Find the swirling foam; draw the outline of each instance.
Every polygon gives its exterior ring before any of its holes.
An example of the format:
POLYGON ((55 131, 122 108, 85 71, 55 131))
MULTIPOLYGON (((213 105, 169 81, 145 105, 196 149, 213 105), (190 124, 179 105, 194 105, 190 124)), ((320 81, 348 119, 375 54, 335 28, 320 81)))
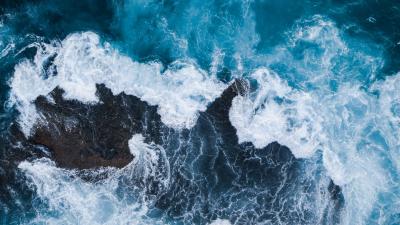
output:
POLYGON ((37 48, 37 53, 33 61, 26 60, 17 65, 11 83, 12 90, 11 97, 11 102, 15 104, 21 114, 19 122, 26 136, 30 135, 31 129, 41 116, 37 114, 32 102, 40 95, 46 95, 58 86, 65 91, 64 98, 69 99, 75 99, 85 103, 98 103, 99 101, 96 95, 96 84, 105 84, 115 95, 124 92, 138 97, 152 105, 158 105, 158 112, 166 125, 176 128, 190 128, 195 124, 199 111, 204 111, 207 105, 220 95, 226 86, 197 67, 192 63, 178 61, 172 64, 162 73, 163 66, 158 62, 146 63, 133 62, 129 57, 123 56, 116 51, 107 43, 102 44, 97 34, 90 32, 72 34, 60 43, 55 42, 50 44, 41 43, 33 45, 37 48), (45 68, 47 64, 51 65, 45 68))
POLYGON ((165 153, 162 147, 152 144, 147 144, 143 142, 143 137, 135 134, 129 142, 130 149, 137 159, 120 170, 109 168, 85 171, 90 176, 94 176, 103 174, 107 174, 107 178, 94 182, 82 180, 78 175, 78 171, 58 168, 52 160, 44 158, 35 160, 32 162, 25 161, 19 164, 19 169, 23 171, 31 188, 36 191, 37 198, 33 201, 39 203, 36 213, 36 217, 29 224, 134 224, 138 225, 143 224, 164 224, 158 219, 159 221, 149 218, 147 214, 153 203, 147 193, 152 184, 148 181, 158 181, 167 187, 169 180, 169 168, 167 164, 159 164, 161 159, 165 160, 165 153), (167 176, 158 176, 161 169, 167 176), (142 184, 148 185, 143 188, 142 184))
MULTIPOLYGON (((235 97, 230 113, 230 120, 237 130, 239 141, 251 141, 258 147, 263 147, 274 140, 290 147, 296 157, 310 157, 316 151, 321 150, 323 154, 323 163, 328 173, 335 183, 341 186, 345 201, 345 208, 342 219, 342 224, 388 223, 398 214, 400 195, 399 184, 400 158, 399 124, 400 118, 400 73, 366 88, 365 83, 375 81, 377 72, 382 66, 381 56, 368 53, 369 45, 346 40, 334 23, 319 15, 301 23, 290 35, 288 44, 279 46, 268 56, 259 57, 265 67, 256 70, 248 77, 259 86, 247 96, 235 97), (368 49, 364 53, 358 49, 368 49)), ((12 81, 12 101, 20 111, 20 123, 26 135, 30 134, 31 129, 40 118, 32 102, 40 95, 46 95, 58 85, 65 90, 65 98, 78 100, 87 103, 97 103, 95 83, 104 83, 116 94, 123 92, 137 96, 153 105, 158 105, 163 122, 173 127, 192 127, 199 111, 204 111, 207 105, 219 95, 225 86, 190 63, 177 62, 162 73, 162 65, 158 63, 137 63, 113 50, 107 43, 101 44, 98 35, 88 32, 70 35, 61 43, 37 44, 38 52, 33 61, 24 61, 17 66, 12 81), (44 65, 55 56, 51 67, 44 70, 44 65)), ((58 194, 70 192, 71 184, 84 184, 83 190, 98 190, 97 185, 86 188, 85 183, 77 178, 71 179, 62 175, 71 173, 55 167, 49 162, 36 161, 32 163, 23 162, 20 166, 28 175, 35 185, 44 190, 37 193, 45 199, 66 201, 70 207, 69 198, 62 199, 58 194)), ((135 150, 132 154, 139 154, 147 162, 139 167, 148 174, 153 174, 147 166, 155 162, 151 154, 135 150)), ((54 206, 64 206, 65 202, 54 202, 54 206)), ((74 195, 80 196, 80 192, 74 191, 74 195)), ((132 142, 141 137, 133 137, 132 142)))
MULTIPOLYGON (((345 201, 345 208, 342 219, 342 224, 391 223, 398 210, 394 206, 400 199, 399 179, 400 143, 399 137, 400 107, 400 73, 377 82, 368 88, 363 85, 364 80, 374 80, 376 69, 381 67, 381 62, 370 55, 350 49, 352 46, 344 41, 334 24, 330 22, 324 22, 324 18, 316 17, 299 30, 295 30, 293 46, 286 51, 279 48, 280 54, 286 56, 286 60, 281 63, 285 65, 296 65, 297 72, 303 77, 295 76, 296 89, 283 78, 293 81, 290 74, 280 74, 278 69, 264 68, 256 70, 248 77, 257 83, 257 88, 244 97, 236 97, 230 110, 230 120, 237 130, 239 141, 250 141, 257 147, 262 148, 274 140, 288 146, 296 157, 310 157, 317 150, 323 151, 323 163, 328 173, 335 183, 341 186, 345 201), (320 52, 315 53, 315 50, 301 49, 305 42, 320 46, 320 52), (306 57, 296 61, 291 48, 299 51, 295 53, 306 57)), ((270 66, 276 68, 276 60, 270 66)))
POLYGON ((266 69, 258 69, 250 77, 258 81, 259 87, 256 95, 247 97, 237 96, 233 101, 229 116, 232 123, 237 130, 237 134, 240 142, 250 141, 258 148, 264 147, 270 143, 277 140, 289 147, 295 156, 300 157, 304 157, 311 156, 321 143, 320 139, 324 139, 321 135, 321 126, 320 119, 312 107, 313 102, 311 95, 294 90, 290 87, 274 73, 266 69))

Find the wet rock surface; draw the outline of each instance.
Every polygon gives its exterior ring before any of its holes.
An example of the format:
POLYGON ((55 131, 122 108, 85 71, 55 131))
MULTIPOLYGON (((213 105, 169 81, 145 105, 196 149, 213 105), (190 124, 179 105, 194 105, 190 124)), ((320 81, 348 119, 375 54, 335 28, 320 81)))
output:
POLYGON ((41 96, 35 102, 38 111, 42 117, 41 121, 35 129, 34 133, 29 140, 32 143, 45 146, 51 150, 52 157, 61 167, 85 169, 104 166, 123 167, 129 163, 133 157, 128 148, 128 142, 134 133, 140 133, 143 129, 145 118, 151 120, 154 125, 154 130, 161 123, 159 115, 156 112, 157 107, 148 105, 148 104, 133 96, 128 96, 122 93, 114 97, 110 90, 104 87, 104 85, 97 85, 97 94, 100 100, 99 104, 84 104, 74 100, 66 100, 62 98, 63 91, 60 89, 56 89, 50 94, 51 100, 47 97, 41 96))
MULTIPOLYGON (((97 94, 101 103, 91 104, 85 104, 75 100, 67 100, 63 98, 63 90, 59 88, 54 89, 48 96, 41 96, 36 99, 35 104, 37 110, 41 117, 28 141, 19 130, 14 131, 14 142, 21 142, 33 145, 37 148, 43 148, 48 150, 44 156, 51 157, 60 167, 84 169, 109 166, 121 168, 128 164, 133 157, 129 150, 128 141, 135 133, 142 133, 150 141, 158 144, 162 143, 162 131, 174 132, 163 124, 160 117, 157 113, 157 106, 150 106, 136 97, 121 93, 115 97, 110 90, 100 83, 97 87, 97 94)), ((227 116, 230 107, 231 101, 237 94, 244 93, 245 83, 241 81, 237 81, 227 88, 217 102, 212 104, 204 115, 212 113, 220 114, 221 119, 229 120, 227 116)), ((19 129, 14 125, 13 129, 19 129)), ((20 160, 24 158, 19 156, 20 160)))
MULTIPOLYGON (((262 222, 267 218, 274 218, 273 211, 285 208, 281 213, 286 219, 300 224, 312 220, 314 210, 304 211, 301 217, 294 213, 292 207, 285 207, 281 204, 296 204, 298 196, 291 195, 305 189, 310 193, 318 191, 313 185, 314 181, 312 177, 303 179, 301 165, 305 160, 296 159, 288 148, 275 142, 262 149, 257 149, 250 143, 238 143, 235 129, 229 121, 229 112, 234 96, 247 94, 248 83, 237 79, 205 111, 200 113, 197 123, 193 128, 178 131, 165 126, 157 112, 157 106, 150 106, 136 97, 122 93, 114 96, 110 90, 103 85, 97 85, 97 94, 101 103, 86 104, 73 100, 67 100, 62 97, 63 90, 57 88, 47 96, 39 96, 34 103, 41 116, 41 120, 34 129, 31 137, 27 140, 15 124, 10 128, 11 137, 10 142, 14 149, 5 157, 9 164, 7 168, 0 166, 0 180, 3 184, 24 179, 14 179, 21 175, 16 168, 18 162, 43 157, 48 157, 55 161, 59 167, 78 169, 86 169, 109 166, 121 168, 130 163, 134 156, 129 152, 128 141, 133 135, 139 133, 144 136, 146 143, 153 143, 164 147, 170 166, 170 185, 161 189, 157 189, 157 181, 150 185, 149 194, 156 197, 155 206, 170 217, 189 222, 203 223, 222 217, 241 224, 262 222), (252 210, 252 214, 241 214, 242 206, 252 210), (284 203, 279 201, 285 199, 284 203)), ((335 216, 332 221, 338 221, 338 213, 344 205, 340 188, 330 181, 329 187, 322 191, 330 195, 335 205, 328 210, 329 215, 335 216)), ((20 188, 22 194, 27 189, 24 183, 14 185, 20 188)), ((97 178, 83 176, 82 179, 92 181, 97 178)))

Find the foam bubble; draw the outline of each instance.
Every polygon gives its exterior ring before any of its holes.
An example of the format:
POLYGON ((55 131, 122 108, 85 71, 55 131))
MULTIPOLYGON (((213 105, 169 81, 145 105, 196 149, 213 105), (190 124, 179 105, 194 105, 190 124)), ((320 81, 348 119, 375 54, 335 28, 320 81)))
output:
POLYGON ((164 123, 175 128, 190 128, 195 124, 199 111, 204 111, 209 103, 219 96, 226 86, 191 63, 180 61, 173 63, 162 73, 163 66, 158 62, 146 63, 140 63, 133 61, 128 57, 120 54, 107 43, 101 43, 98 35, 90 32, 72 34, 60 43, 42 44, 37 45, 38 52, 33 61, 25 60, 16 66, 14 75, 11 81, 12 93, 11 99, 21 113, 19 121, 24 132, 28 137, 32 128, 39 117, 35 112, 32 102, 40 95, 46 95, 58 85, 65 91, 64 98, 69 99, 75 99, 85 103, 99 103, 96 94, 96 84, 101 83, 106 85, 115 95, 124 92, 138 97, 152 105, 158 105, 158 111, 164 123), (50 61, 54 57, 52 66, 46 70, 44 65, 50 61))

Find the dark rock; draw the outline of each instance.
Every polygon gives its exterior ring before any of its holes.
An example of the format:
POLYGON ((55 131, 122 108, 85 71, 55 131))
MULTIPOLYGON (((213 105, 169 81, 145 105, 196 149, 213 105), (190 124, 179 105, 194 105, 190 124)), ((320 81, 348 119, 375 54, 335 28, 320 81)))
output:
MULTIPOLYGON (((42 118, 38 124, 28 142, 37 145, 46 146, 51 152, 51 156, 60 167, 84 169, 104 166, 123 167, 132 160, 128 145, 129 139, 136 133, 142 133, 153 142, 158 144, 162 142, 162 134, 161 129, 168 130, 162 123, 156 106, 151 106, 134 96, 129 96, 124 93, 114 96, 111 91, 103 85, 97 85, 97 94, 101 102, 97 104, 84 104, 75 100, 65 100, 62 96, 64 91, 59 88, 54 89, 47 97, 39 96, 35 102, 36 107, 42 118)), ((247 85, 245 81, 237 80, 228 88, 224 92, 220 99, 227 104, 212 103, 211 110, 217 113, 222 113, 224 117, 229 110, 232 98, 240 93, 244 93, 247 85)), ((16 134, 17 138, 24 139, 20 134, 16 134)))
MULTIPOLYGON (((97 94, 100 100, 99 104, 84 104, 78 101, 62 99, 63 90, 56 88, 47 96, 39 96, 34 103, 42 117, 41 121, 33 131, 32 137, 27 141, 16 125, 11 126, 11 141, 16 149, 11 157, 6 158, 16 162, 22 160, 43 157, 50 157, 61 167, 81 169, 78 176, 87 181, 95 182, 108 176, 108 172, 94 174, 89 170, 87 174, 85 169, 107 166, 124 167, 133 159, 128 146, 128 140, 137 133, 144 135, 146 143, 154 143, 165 149, 168 171, 161 169, 156 177, 143 181, 129 177, 121 180, 121 188, 139 187, 155 199, 155 206, 172 218, 180 219, 189 223, 205 224, 217 218, 229 218, 232 222, 240 224, 259 223, 268 220, 277 222, 272 212, 279 210, 284 219, 300 225, 313 220, 314 211, 305 208, 302 212, 303 217, 299 217, 295 208, 299 198, 294 194, 304 192, 306 197, 312 201, 312 195, 307 195, 320 190, 313 190, 315 179, 308 180, 301 177, 304 173, 302 166, 303 160, 295 158, 289 149, 276 142, 270 144, 264 148, 258 150, 252 143, 238 143, 236 132, 229 119, 229 111, 234 97, 247 94, 250 85, 244 80, 236 80, 214 102, 210 104, 205 112, 201 112, 194 128, 177 131, 168 127, 163 124, 155 106, 150 106, 136 97, 122 93, 115 96, 103 85, 97 85, 97 94), (166 173, 170 174, 168 186, 156 179, 167 177, 166 173)), ((342 207, 342 196, 340 188, 332 183, 327 189, 335 206, 326 210, 326 217, 336 216, 342 207)), ((3 173, 0 166, 0 181, 6 183, 15 180, 16 173, 3 173)), ((17 163, 13 163, 3 171, 15 171, 17 163)), ((24 185, 20 185, 22 191, 26 189, 24 185)))
POLYGON ((133 157, 129 151, 128 142, 132 135, 142 131, 144 117, 151 114, 153 121, 160 121, 160 117, 156 114, 156 107, 150 106, 136 97, 126 95, 122 93, 114 97, 110 90, 103 85, 97 85, 97 94, 101 102, 97 104, 84 104, 78 101, 72 100, 66 100, 62 98, 63 90, 56 88, 50 95, 54 101, 49 100, 48 97, 40 96, 35 102, 38 111, 42 116, 42 120, 36 128, 29 142, 39 145, 45 146, 51 150, 52 157, 60 167, 84 169, 104 166, 123 167, 129 163, 133 157))

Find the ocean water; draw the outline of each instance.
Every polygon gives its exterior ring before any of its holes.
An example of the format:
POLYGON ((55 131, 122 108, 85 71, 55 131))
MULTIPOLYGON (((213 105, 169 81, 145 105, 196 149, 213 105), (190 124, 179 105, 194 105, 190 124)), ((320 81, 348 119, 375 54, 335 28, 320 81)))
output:
POLYGON ((212 0, 208 1, 132 0, 121 1, 3 0, 0 4, 0 100, 2 104, 0 115, 0 175, 12 170, 13 179, 0 179, 0 224, 210 224, 214 225, 243 224, 400 224, 400 2, 385 0, 331 1, 258 0, 212 0), (164 127, 158 134, 151 134, 152 129, 145 126, 140 134, 134 134, 128 142, 133 161, 121 169, 109 167, 83 170, 61 168, 49 157, 30 157, 21 159, 15 156, 11 128, 12 124, 18 124, 24 137, 30 139, 37 125, 46 123, 33 102, 41 95, 52 101, 50 94, 57 87, 64 90, 63 98, 89 105, 101 104, 95 84, 103 84, 115 95, 124 94, 138 97, 149 105, 154 106, 164 127), (230 103, 214 108, 223 93, 237 79, 246 84, 245 93, 234 97, 230 103), (17 164, 15 168, 7 166, 13 158, 17 164))

